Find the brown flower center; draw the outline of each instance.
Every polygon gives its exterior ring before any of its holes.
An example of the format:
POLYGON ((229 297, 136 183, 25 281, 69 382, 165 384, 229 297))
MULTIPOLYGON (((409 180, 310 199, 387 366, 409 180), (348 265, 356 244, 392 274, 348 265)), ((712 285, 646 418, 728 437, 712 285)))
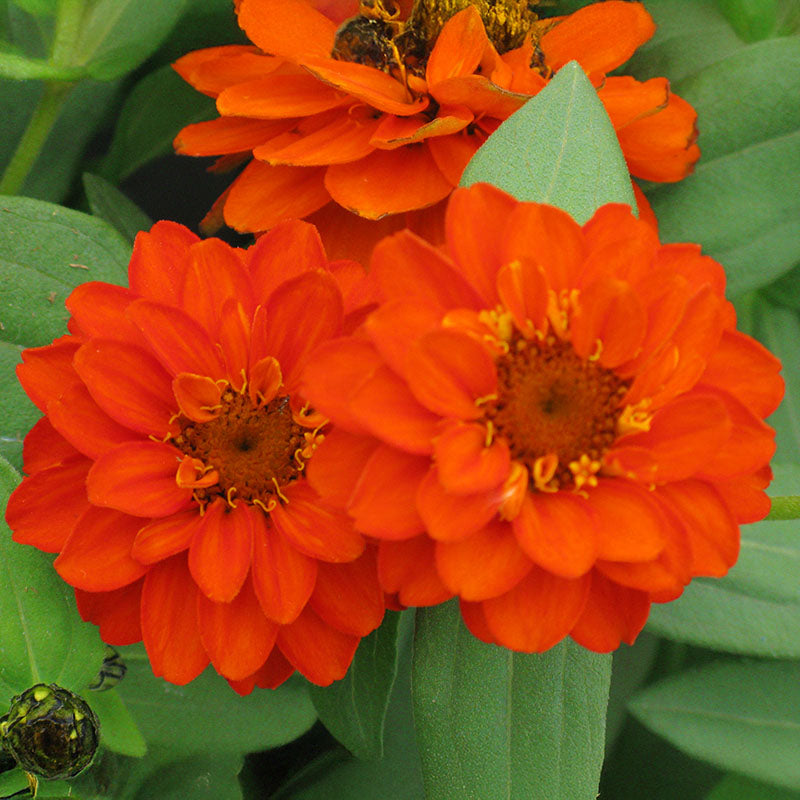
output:
POLYGON ((500 54, 521 46, 529 32, 533 35, 536 46, 536 22, 538 18, 534 10, 538 0, 416 0, 407 20, 400 20, 400 10, 392 0, 362 0, 358 15, 344 22, 337 32, 331 54, 333 58, 367 65, 389 73, 402 80, 407 72, 424 77, 426 64, 438 37, 447 21, 469 6, 475 6, 480 13, 488 38, 500 54))
POLYGON ((596 361, 581 359, 567 343, 551 337, 542 342, 516 337, 509 342, 509 353, 497 360, 498 394, 485 405, 485 415, 495 431, 507 441, 513 458, 527 467, 536 487, 545 490, 574 487, 581 488, 599 468, 599 461, 617 437, 617 422, 622 412, 620 402, 630 386, 612 371, 599 365, 596 361))
POLYGON ((268 510, 281 497, 280 488, 297 479, 304 467, 304 451, 309 444, 305 429, 294 421, 288 397, 276 397, 264 407, 254 407, 248 396, 228 389, 222 395, 220 412, 216 418, 200 424, 184 417, 180 417, 181 432, 172 441, 185 454, 200 461, 218 473, 218 480, 212 487, 195 489, 195 497, 201 504, 221 496, 231 502, 241 499, 261 506, 268 510))

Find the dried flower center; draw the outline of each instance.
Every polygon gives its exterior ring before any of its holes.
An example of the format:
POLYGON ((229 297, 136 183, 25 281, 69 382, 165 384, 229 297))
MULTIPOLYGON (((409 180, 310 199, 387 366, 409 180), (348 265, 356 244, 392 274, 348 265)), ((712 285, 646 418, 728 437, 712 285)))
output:
POLYGON ((344 22, 337 32, 331 54, 333 58, 364 64, 392 74, 402 80, 408 72, 424 77, 426 64, 438 37, 447 21, 470 5, 476 7, 480 14, 489 39, 500 54, 521 46, 529 33, 533 35, 535 44, 537 15, 534 10, 538 0, 416 0, 407 20, 400 20, 400 10, 392 0, 362 0, 358 15, 344 22))
POLYGON ((246 393, 239 393, 229 389, 222 393, 220 413, 214 419, 200 424, 184 417, 178 418, 182 430, 172 441, 185 454, 202 462, 208 470, 218 472, 218 480, 213 486, 195 489, 195 498, 202 504, 219 496, 231 502, 241 499, 261 506, 268 511, 281 496, 280 488, 297 479, 303 469, 309 443, 307 430, 294 421, 288 396, 277 397, 263 407, 254 406, 246 393))
POLYGON ((603 456, 617 437, 617 421, 623 411, 620 403, 629 385, 613 372, 594 361, 581 359, 569 344, 552 337, 543 342, 516 337, 509 342, 509 353, 497 359, 498 389, 497 397, 486 404, 485 413, 494 430, 507 441, 513 458, 527 467, 535 487, 547 491, 572 487, 580 489, 586 482, 590 484, 603 456))

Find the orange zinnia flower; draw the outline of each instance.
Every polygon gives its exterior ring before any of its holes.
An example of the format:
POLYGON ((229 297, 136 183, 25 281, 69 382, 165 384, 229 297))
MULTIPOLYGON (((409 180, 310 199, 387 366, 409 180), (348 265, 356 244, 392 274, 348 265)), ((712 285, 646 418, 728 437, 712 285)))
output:
POLYGON ((324 434, 327 421, 304 405, 297 378, 313 347, 356 321, 370 285, 355 262, 328 263, 316 230, 305 222, 280 224, 246 252, 214 239, 202 241, 184 227, 164 221, 137 237, 129 270, 130 289, 95 281, 78 286, 67 299, 71 333, 44 347, 26 350, 17 375, 31 399, 45 414, 24 440, 25 478, 10 499, 6 515, 16 541, 58 554, 54 567, 75 590, 82 617, 98 624, 105 642, 124 645, 143 639, 155 674, 181 685, 193 679, 210 663, 241 693, 282 682, 296 669, 318 685, 344 676, 360 638, 379 626, 385 607, 375 572, 375 555, 344 513, 321 501, 303 474, 324 434))
MULTIPOLYGON (((223 196, 208 220, 244 231, 263 231, 289 216, 310 216, 336 239, 346 209, 370 220, 436 206, 452 192, 471 156, 500 123, 540 91, 564 64, 576 59, 591 78, 618 134, 631 174, 651 181, 677 181, 689 174, 698 155, 693 107, 672 93, 664 77, 641 82, 629 77, 606 77, 654 33, 655 25, 641 3, 609 1, 587 6, 566 17, 539 21, 526 2, 487 3, 482 0, 417 0, 410 12, 408 1, 363 0, 360 14, 339 26, 317 9, 311 0, 240 0, 238 21, 258 49, 246 46, 217 47, 190 53, 174 65, 179 74, 197 89, 217 99, 219 119, 186 126, 175 139, 177 152, 196 156, 223 155, 222 166, 254 158, 223 196)), ((402 215, 379 226, 358 226, 350 214, 345 231, 352 249, 353 236, 396 231, 406 223, 402 215)), ((346 3, 331 3, 338 20, 346 3)))
POLYGON ((379 540, 379 575, 384 589, 406 605, 430 605, 458 594, 465 622, 477 637, 521 651, 544 651, 568 635, 591 650, 606 651, 633 640, 647 619, 650 603, 675 599, 694 575, 722 576, 738 558, 738 524, 762 519, 770 507, 763 490, 769 482, 775 432, 762 421, 778 404, 784 390, 778 361, 754 340, 736 330, 734 309, 724 296, 725 277, 720 265, 689 244, 660 245, 655 232, 623 205, 604 205, 583 228, 557 207, 519 202, 488 184, 455 191, 447 208, 445 252, 404 230, 377 245, 371 266, 384 300, 355 334, 323 344, 301 379, 312 404, 336 424, 310 464, 308 482, 328 501, 348 511, 360 531, 379 540))

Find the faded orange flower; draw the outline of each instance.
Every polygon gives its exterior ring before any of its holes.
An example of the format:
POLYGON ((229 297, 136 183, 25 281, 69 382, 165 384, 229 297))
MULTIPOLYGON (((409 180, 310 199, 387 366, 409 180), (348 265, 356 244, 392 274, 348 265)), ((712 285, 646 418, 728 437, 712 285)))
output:
MULTIPOLYGON (((689 173, 698 157, 694 109, 671 91, 664 77, 644 81, 608 75, 654 34, 655 25, 642 4, 612 0, 587 6, 566 17, 539 21, 529 3, 488 4, 482 0, 417 0, 413 5, 386 0, 363 2, 358 15, 342 23, 332 21, 309 0, 241 0, 238 6, 239 23, 256 46, 217 47, 191 53, 175 62, 175 70, 194 87, 216 99, 220 118, 184 127, 175 140, 177 152, 197 156, 222 156, 219 169, 252 158, 205 221, 212 228, 224 222, 240 231, 263 231, 289 216, 311 217, 336 246, 345 230, 351 252, 355 238, 391 232, 409 223, 434 229, 441 220, 442 202, 457 185, 467 161, 500 123, 540 91, 564 64, 576 59, 592 80, 618 134, 632 176, 654 181, 677 181, 689 173), (372 221, 393 214, 379 225, 358 224, 349 211, 372 221), (420 220, 419 209, 429 209, 420 220)), ((347 4, 335 1, 327 11, 339 19, 347 4)))
POLYGON ((723 268, 691 244, 660 244, 654 231, 622 205, 605 205, 582 227, 556 207, 520 202, 489 185, 455 191, 446 216, 446 250, 439 250, 407 230, 387 238, 376 247, 371 266, 384 299, 355 334, 323 344, 302 378, 310 402, 336 424, 311 463, 307 479, 321 497, 350 514, 359 530, 379 541, 378 567, 383 588, 405 605, 431 605, 458 594, 464 619, 476 637, 520 651, 543 651, 568 635, 591 650, 608 651, 637 637, 652 603, 676 599, 693 576, 723 576, 738 557, 739 524, 761 519, 770 507, 763 489, 769 483, 775 432, 762 420, 779 404, 783 391, 779 362, 753 339, 737 331, 734 309, 724 296, 723 268))
POLYGON ((280 684, 295 670, 322 685, 344 676, 360 639, 380 624, 385 607, 375 572, 374 555, 345 513, 323 502, 305 479, 305 471, 327 429, 327 421, 309 409, 298 386, 299 374, 314 347, 356 321, 370 289, 362 268, 353 262, 329 263, 313 226, 297 221, 280 224, 246 252, 214 239, 202 241, 184 227, 164 221, 137 237, 129 269, 130 289, 94 281, 81 285, 67 298, 70 334, 45 347, 26 350, 17 373, 24 389, 45 415, 31 430, 23 446, 26 477, 10 498, 6 516, 16 541, 58 554, 54 567, 75 589, 81 616, 99 625, 102 638, 113 645, 144 640, 154 673, 181 685, 195 678, 210 662, 239 692, 280 684))

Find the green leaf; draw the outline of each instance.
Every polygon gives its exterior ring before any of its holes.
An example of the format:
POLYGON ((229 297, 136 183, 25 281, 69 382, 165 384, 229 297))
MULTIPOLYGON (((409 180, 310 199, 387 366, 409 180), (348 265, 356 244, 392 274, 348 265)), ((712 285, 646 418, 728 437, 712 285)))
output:
POLYGON ((593 653, 567 640, 542 654, 521 654, 482 642, 471 635, 463 623, 455 600, 438 606, 418 610, 414 644, 413 685, 414 713, 427 797, 431 800, 456 798, 484 800, 514 797, 535 797, 539 800, 595 800, 604 750, 605 717, 611 669, 611 656, 593 653))
POLYGON ((23 440, 28 431, 42 414, 28 398, 18 381, 14 371, 17 364, 21 361, 20 354, 22 347, 0 341, 0 408, 4 409, 0 417, 0 456, 6 459, 18 470, 22 470, 22 454, 23 440))
POLYGON ((168 65, 151 73, 138 82, 128 96, 120 112, 109 151, 102 170, 104 176, 112 180, 120 180, 128 176, 141 166, 157 157, 172 152, 172 142, 179 130, 185 125, 213 118, 215 114, 214 100, 197 91, 183 81, 168 65))
POLYGON ((174 758, 197 753, 239 754, 279 746, 297 738, 314 723, 316 716, 304 682, 299 679, 291 679, 276 690, 257 690, 245 697, 240 697, 210 668, 187 686, 176 686, 153 676, 146 654, 140 645, 117 648, 126 664, 128 672, 116 689, 122 697, 150 748, 156 751, 165 748, 174 758))
POLYGON ((351 665, 345 677, 328 687, 310 686, 310 695, 320 719, 332 734, 358 758, 367 759, 379 759, 383 757, 383 737, 386 712, 396 673, 397 641, 399 614, 388 612, 381 626, 361 642, 351 665))
POLYGON ((767 38, 776 29, 778 18, 778 0, 717 0, 717 5, 736 32, 739 37, 745 41, 751 42, 767 38))
POLYGON ((103 221, 79 212, 23 197, 0 197, 0 284, 3 288, 0 304, 1 340, 32 346, 44 345, 66 332, 67 311, 62 303, 75 286, 86 281, 99 280, 120 284, 126 283, 130 247, 120 234, 103 221))
POLYGON ((242 757, 237 755, 208 753, 202 756, 198 756, 160 766, 142 783, 133 797, 137 800, 201 800, 241 800, 242 794, 237 778, 242 766, 242 757))
POLYGON ((800 672, 800 663, 774 662, 713 663, 703 668, 679 674, 642 691, 631 701, 630 708, 636 718, 684 752, 725 769, 732 770, 769 783, 800 790, 800 672))
POLYGON ((724 265, 728 276, 728 294, 733 295, 767 284, 793 267, 800 259, 800 195, 793 188, 800 180, 800 108, 786 99, 800 95, 800 72, 796 68, 800 55, 800 41, 797 37, 758 43, 742 49, 674 85, 675 91, 695 106, 699 115, 701 159, 693 175, 676 184, 650 186, 647 195, 659 220, 662 241, 701 241, 705 251, 724 265))
POLYGON ((186 4, 186 0, 100 0, 94 6, 82 28, 76 49, 80 56, 75 61, 80 65, 85 65, 92 76, 101 80, 109 80, 127 74, 149 57, 165 39, 178 20, 186 4))
POLYGON ((152 226, 152 222, 146 214, 122 192, 102 177, 86 172, 83 176, 84 187, 91 210, 94 215, 103 219, 110 224, 132 244, 136 235, 139 231, 148 230, 152 226))
POLYGON ((11 0, 15 5, 31 14, 38 16, 53 16, 57 10, 58 0, 11 0))
POLYGON ((800 800, 800 793, 766 784, 760 781, 734 774, 729 774, 706 796, 705 800, 800 800))
POLYGON ((100 722, 103 746, 116 753, 137 758, 143 757, 147 751, 147 745, 134 720, 116 689, 109 689, 102 691, 86 691, 83 696, 97 715, 100 722))
POLYGON ((627 203, 635 208, 630 177, 614 130, 596 91, 575 61, 562 68, 544 89, 510 117, 492 134, 467 165, 460 183, 465 186, 481 181, 492 183, 520 200, 548 203, 566 210, 581 224, 590 218, 599 206, 609 202, 627 203))
POLYGON ((774 283, 767 286, 762 289, 763 295, 770 301, 778 305, 785 306, 795 310, 800 310, 800 264, 797 264, 787 273, 774 283))
POLYGON ((11 795, 28 787, 28 783, 25 774, 21 769, 17 768, 0 774, 0 797, 11 795))
MULTIPOLYGON (((103 646, 95 627, 81 620, 76 608, 73 593, 52 568, 53 557, 29 546, 14 543, 4 519, 0 523, 0 663, 0 691, 18 693, 39 682, 54 683, 80 693, 96 675, 103 660, 103 646)), ((5 509, 10 494, 20 477, 7 462, 0 460, 0 508, 5 509)), ((0 694, 0 704, 11 699, 0 694)))

